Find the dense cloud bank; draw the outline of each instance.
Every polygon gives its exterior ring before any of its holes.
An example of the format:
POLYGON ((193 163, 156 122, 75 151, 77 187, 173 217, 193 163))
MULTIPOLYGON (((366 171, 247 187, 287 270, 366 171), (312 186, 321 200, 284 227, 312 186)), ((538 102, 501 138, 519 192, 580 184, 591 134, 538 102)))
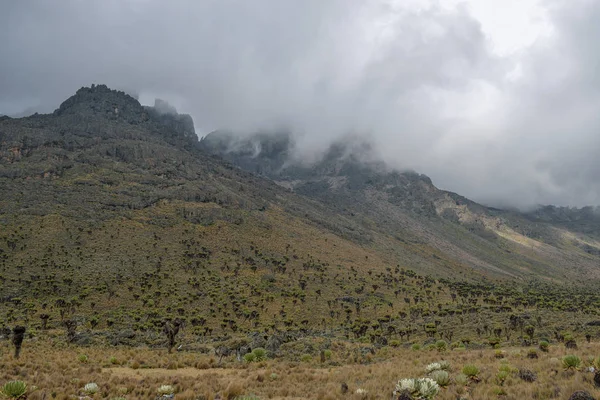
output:
POLYGON ((166 2, 157 0, 39 1, 5 2, 0 5, 0 39, 3 45, 0 60, 0 113, 17 114, 26 110, 51 111, 81 86, 99 82, 140 96, 141 101, 152 104, 155 96, 166 99, 180 111, 193 115, 199 136, 219 127, 246 134, 258 130, 290 129, 298 136, 299 151, 312 156, 331 142, 347 134, 368 136, 388 163, 399 168, 411 168, 431 176, 438 186, 495 205, 528 206, 540 203, 566 205, 600 204, 600 73, 600 48, 596 44, 600 34, 600 1, 583 0, 543 2, 553 32, 521 50, 503 55, 494 52, 482 26, 465 5, 398 6, 394 1, 322 0, 289 1, 285 0, 215 0, 166 2))

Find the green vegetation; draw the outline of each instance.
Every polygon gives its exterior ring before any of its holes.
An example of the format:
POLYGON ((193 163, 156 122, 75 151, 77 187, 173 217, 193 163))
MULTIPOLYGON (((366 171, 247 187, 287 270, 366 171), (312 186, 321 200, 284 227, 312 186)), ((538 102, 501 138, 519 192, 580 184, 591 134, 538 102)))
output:
POLYGON ((575 355, 565 355, 562 360, 562 364, 565 370, 575 370, 579 369, 581 365, 581 358, 575 355))
POLYGON ((24 381, 17 380, 11 381, 6 383, 0 387, 0 394, 10 399, 19 399, 24 398, 27 392, 27 386, 24 381))
POLYGON ((465 365, 462 369, 462 373, 469 378, 474 379, 478 377, 479 372, 479 368, 476 366, 472 364, 467 364, 469 365, 465 365))

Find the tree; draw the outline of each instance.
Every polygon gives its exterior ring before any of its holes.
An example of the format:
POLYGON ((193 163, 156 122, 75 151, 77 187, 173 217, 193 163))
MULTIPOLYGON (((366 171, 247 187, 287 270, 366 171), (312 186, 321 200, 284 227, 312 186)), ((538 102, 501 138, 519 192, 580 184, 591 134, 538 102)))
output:
POLYGON ((15 352, 14 354, 15 358, 19 358, 22 345, 23 342, 26 329, 24 326, 16 326, 13 330, 13 334, 12 341, 15 348, 15 352))
POLYGON ((173 348, 176 343, 176 337, 180 329, 183 325, 183 321, 178 318, 171 322, 167 320, 164 324, 163 331, 167 337, 168 341, 168 352, 171 353, 173 348))

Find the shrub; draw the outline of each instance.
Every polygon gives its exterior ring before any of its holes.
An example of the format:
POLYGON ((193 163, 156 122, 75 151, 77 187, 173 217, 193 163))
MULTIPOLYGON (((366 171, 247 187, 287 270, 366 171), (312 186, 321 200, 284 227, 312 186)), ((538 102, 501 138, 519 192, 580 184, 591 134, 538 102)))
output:
POLYGON ((502 386, 510 374, 508 371, 502 370, 498 372, 495 379, 497 385, 498 385, 502 386))
POLYGON ((84 354, 80 354, 78 357, 78 361, 81 363, 87 363, 89 360, 88 356, 84 354))
POLYGON ((567 370, 574 370, 579 369, 579 368, 581 364, 581 360, 578 356, 574 355, 568 355, 564 357, 563 357, 562 361, 563 367, 567 370))
POLYGON ((399 396, 406 393, 413 397, 425 400, 433 399, 439 393, 440 387, 432 378, 420 378, 416 379, 412 378, 410 379, 402 379, 397 384, 394 392, 394 396, 399 396))
POLYGON ((332 351, 328 349, 326 350, 324 350, 323 355, 324 353, 324 357, 328 360, 331 359, 332 355, 332 351))
POLYGON ((170 395, 174 394, 174 390, 173 386, 169 385, 161 385, 157 390, 158 394, 161 395, 170 395))
POLYGON ((458 348, 464 349, 465 347, 464 343, 459 341, 451 343, 450 348, 454 350, 455 349, 460 349, 458 348))
POLYGON ((532 359, 537 359, 538 357, 537 351, 534 349, 529 349, 527 354, 527 358, 532 359))
POLYGON ((400 341, 398 340, 391 340, 390 342, 390 346, 393 347, 399 347, 400 345, 400 341))
POLYGON ((447 387, 450 383, 450 377, 448 372, 443 370, 437 370, 439 371, 435 371, 429 376, 441 387, 447 387))
POLYGON ((476 379, 479 373, 480 372, 478 367, 474 365, 470 364, 463 366, 462 373, 465 375, 469 378, 474 379, 476 379))
POLYGON ((300 358, 301 361, 304 362, 308 362, 312 361, 312 356, 309 354, 302 354, 300 358))
POLYGON ((431 351, 436 350, 436 348, 435 344, 432 343, 432 344, 425 345, 423 349, 427 351, 431 351))
POLYGON ((421 349, 421 346, 420 345, 415 343, 415 344, 412 345, 411 348, 413 351, 417 351, 421 349))
POLYGON ((97 384, 93 382, 89 382, 91 383, 88 383, 84 386, 83 391, 86 395, 92 395, 98 392, 99 388, 97 384))
POLYGON ((458 374, 454 379, 457 385, 466 386, 468 383, 468 377, 464 374, 460 373, 462 374, 458 374))
POLYGON ((255 359, 258 362, 266 360, 267 356, 266 350, 263 348, 255 348, 252 352, 253 355, 254 353, 255 359))
POLYGON ((442 369, 440 363, 436 362, 433 362, 435 363, 428 364, 425 369, 425 372, 429 374, 431 373, 442 369))
POLYGON ((450 365, 448 361, 442 360, 444 361, 435 362, 427 365, 425 368, 426 373, 431 373, 440 370, 449 371, 450 369, 450 365))
POLYGON ((110 364, 114 365, 118 365, 119 363, 118 359, 116 357, 112 356, 109 360, 110 364))
POLYGON ((539 342, 539 349, 543 352, 548 352, 549 348, 549 343, 547 341, 543 340, 539 342))
POLYGON ((249 363, 254 362, 256 359, 256 357, 254 353, 248 353, 243 356, 244 360, 249 363))
POLYGON ((437 351, 442 352, 447 350, 447 343, 443 340, 438 340, 435 344, 437 351))
POLYGON ((19 380, 10 381, 3 385, 0 389, 0 393, 4 396, 10 399, 17 399, 24 398, 26 394, 27 390, 27 386, 24 382, 19 380))
POLYGON ((501 350, 495 350, 494 355, 495 358, 500 359, 505 357, 505 352, 501 350))

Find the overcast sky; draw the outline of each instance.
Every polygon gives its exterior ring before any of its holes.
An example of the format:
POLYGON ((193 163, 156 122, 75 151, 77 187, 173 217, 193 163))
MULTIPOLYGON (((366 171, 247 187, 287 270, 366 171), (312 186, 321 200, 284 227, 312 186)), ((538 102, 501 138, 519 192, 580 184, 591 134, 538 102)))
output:
POLYGON ((526 207, 535 204, 575 205, 600 204, 600 0, 371 0, 101 0, 0 1, 0 114, 13 114, 28 110, 52 111, 79 87, 99 83, 138 94, 143 103, 153 103, 154 96, 163 98, 194 117, 199 137, 219 127, 245 132, 286 125, 299 135, 300 150, 309 153, 348 133, 364 135, 374 139, 384 159, 394 167, 415 169, 432 177, 436 185, 488 204, 526 207))

